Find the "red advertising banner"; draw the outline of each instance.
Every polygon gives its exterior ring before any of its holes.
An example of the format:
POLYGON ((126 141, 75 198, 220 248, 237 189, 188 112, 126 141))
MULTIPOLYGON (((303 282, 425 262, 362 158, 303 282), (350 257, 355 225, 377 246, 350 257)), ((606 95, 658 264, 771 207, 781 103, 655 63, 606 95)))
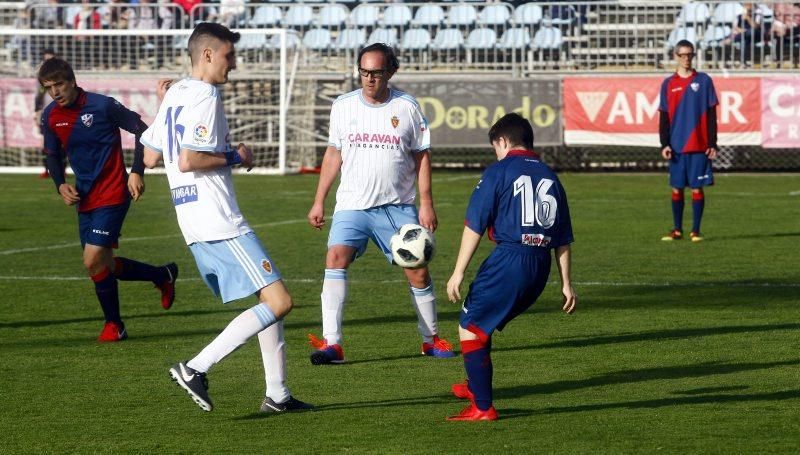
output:
MULTIPOLYGON (((38 85, 35 79, 4 78, 0 80, 0 102, 3 110, 0 125, 0 147, 21 147, 42 148, 43 140, 39 130, 38 119, 34 119, 34 100, 38 85)), ((157 113, 158 106, 155 88, 157 79, 81 79, 78 84, 85 90, 112 96, 130 109, 140 114, 145 123, 150 124, 157 113)), ((133 148, 134 135, 122 132, 123 148, 133 148)), ((45 106, 51 102, 49 95, 45 95, 45 106)))
POLYGON ((800 77, 764 77, 762 81, 762 134, 763 148, 800 148, 800 77))
MULTIPOLYGON (((602 145, 659 146, 658 127, 659 90, 664 77, 632 77, 606 78, 585 77, 581 78, 565 78, 563 84, 565 143, 569 145, 602 145)), ((759 78, 715 78, 714 82, 720 104, 717 111, 719 143, 723 145, 759 145, 761 141, 761 103, 759 78)))

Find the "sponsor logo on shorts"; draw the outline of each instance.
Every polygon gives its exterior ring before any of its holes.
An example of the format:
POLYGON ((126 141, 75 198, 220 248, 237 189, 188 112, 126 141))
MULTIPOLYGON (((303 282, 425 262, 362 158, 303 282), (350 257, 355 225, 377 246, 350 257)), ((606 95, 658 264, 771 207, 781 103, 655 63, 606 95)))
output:
POLYGON ((196 185, 189 185, 185 186, 177 187, 171 189, 171 192, 173 200, 173 204, 176 206, 186 203, 191 202, 195 202, 198 198, 196 185))
POLYGON ((540 234, 522 234, 521 241, 522 244, 525 245, 541 247, 548 247, 551 241, 551 237, 540 234))
POLYGON ((269 260, 265 259, 261 259, 261 266, 265 271, 268 274, 272 274, 272 270, 273 270, 272 266, 269 260))
POLYGON ((104 231, 99 229, 92 229, 92 233, 106 236, 110 235, 108 231, 104 231))

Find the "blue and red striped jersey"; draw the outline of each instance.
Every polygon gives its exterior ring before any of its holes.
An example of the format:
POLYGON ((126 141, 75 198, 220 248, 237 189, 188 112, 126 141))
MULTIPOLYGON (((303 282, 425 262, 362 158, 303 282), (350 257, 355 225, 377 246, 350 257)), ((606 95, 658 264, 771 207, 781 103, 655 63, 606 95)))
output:
POLYGON ((75 186, 81 198, 77 208, 80 213, 102 207, 116 205, 126 202, 130 197, 126 187, 127 175, 122 153, 120 128, 138 136, 143 130, 139 114, 131 111, 113 98, 79 89, 79 93, 76 99, 70 106, 63 107, 52 101, 44 110, 41 118, 45 149, 48 154, 66 154, 76 178, 75 186))
POLYGON ((505 158, 493 164, 486 169, 472 195, 466 213, 465 225, 478 234, 483 234, 488 228, 490 239, 500 243, 513 243, 546 248, 554 248, 574 242, 566 194, 557 176, 534 152, 525 150, 510 150, 505 158))
POLYGON ((668 115, 670 127, 669 136, 669 144, 674 153, 704 153, 709 147, 708 123, 707 112, 718 104, 716 93, 712 80, 707 74, 693 70, 692 74, 688 77, 684 78, 675 73, 663 81, 660 92, 660 110, 668 115))

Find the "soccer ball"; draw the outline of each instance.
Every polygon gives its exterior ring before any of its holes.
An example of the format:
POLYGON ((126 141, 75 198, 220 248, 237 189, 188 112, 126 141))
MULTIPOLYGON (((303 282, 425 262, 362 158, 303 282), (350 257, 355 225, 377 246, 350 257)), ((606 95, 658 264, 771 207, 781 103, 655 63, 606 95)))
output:
POLYGON ((390 240, 390 247, 394 262, 404 268, 414 269, 423 267, 427 265, 433 257, 435 249, 435 243, 433 235, 428 229, 416 224, 405 224, 399 230, 390 240))

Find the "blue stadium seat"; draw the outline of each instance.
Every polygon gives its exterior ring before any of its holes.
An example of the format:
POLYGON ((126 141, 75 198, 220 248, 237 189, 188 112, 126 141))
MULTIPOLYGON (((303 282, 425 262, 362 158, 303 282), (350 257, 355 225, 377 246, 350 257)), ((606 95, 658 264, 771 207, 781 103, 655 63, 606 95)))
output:
POLYGON ((249 22, 251 26, 256 28, 263 27, 270 27, 277 26, 280 22, 282 18, 282 13, 279 7, 272 5, 262 5, 255 9, 249 22))
POLYGON ((303 47, 316 51, 328 49, 332 44, 330 31, 325 28, 314 28, 305 32, 302 39, 303 47))
POLYGON ((507 50, 516 49, 527 49, 531 42, 531 37, 527 27, 519 27, 515 28, 510 28, 505 31, 497 43, 498 48, 507 50))
POLYGON ((424 29, 407 29, 403 35, 400 47, 406 50, 420 50, 429 48, 431 41, 430 33, 424 29))
POLYGON ((543 25, 534 35, 531 44, 534 49, 539 50, 557 50, 561 48, 564 42, 562 33, 559 28, 551 26, 548 20, 544 20, 543 25))
POLYGON ((690 2, 683 6, 676 20, 677 25, 705 24, 710 15, 709 7, 703 2, 690 1, 690 2))
POLYGON ((315 22, 318 27, 329 27, 336 28, 341 26, 346 21, 349 14, 347 7, 341 4, 332 3, 322 6, 319 10, 315 22))
POLYGON ((507 5, 503 3, 487 4, 480 12, 477 19, 477 24, 484 26, 505 26, 511 17, 511 8, 507 5))
POLYGON ((732 26, 737 21, 738 17, 743 11, 743 6, 738 2, 725 2, 716 5, 712 17, 712 21, 714 25, 728 25, 732 26))
POLYGON ((426 26, 431 27, 438 26, 445 20, 445 14, 443 9, 441 6, 432 4, 426 4, 418 8, 412 21, 412 25, 417 26, 426 26))
POLYGON ((464 47, 468 49, 489 49, 495 47, 497 40, 497 34, 493 29, 481 27, 472 30, 467 37, 464 47))
POLYGON ((400 4, 392 4, 383 11, 382 25, 386 27, 406 27, 412 19, 412 14, 411 9, 408 5, 400 4))
POLYGON ((375 5, 362 3, 352 10, 350 15, 351 23, 358 27, 374 27, 379 21, 380 12, 379 8, 375 5))
POLYGON ((430 48, 437 50, 455 50, 461 48, 464 44, 464 36, 461 30, 454 28, 448 28, 444 29, 440 29, 437 33, 430 48))
POLYGON ((534 3, 524 3, 516 8, 513 18, 514 18, 514 23, 519 26, 526 25, 531 26, 538 25, 543 17, 542 7, 534 3))
POLYGON ((398 43, 398 33, 397 29, 393 28, 375 28, 371 33, 367 41, 368 44, 375 43, 383 43, 388 44, 393 46, 398 43))
POLYGON ((244 50, 262 49, 267 47, 267 39, 265 34, 261 33, 255 34, 243 34, 237 44, 237 48, 244 50))
POLYGON ((310 6, 303 4, 294 4, 287 10, 282 21, 282 25, 289 27, 297 27, 302 28, 307 27, 311 24, 313 17, 313 11, 310 6))
POLYGON ((475 22, 477 18, 477 13, 474 6, 467 4, 458 4, 452 7, 451 7, 448 13, 448 18, 447 23, 451 26, 472 26, 475 22))
POLYGON ((341 30, 334 45, 335 48, 341 50, 357 50, 366 44, 366 29, 360 29, 346 28, 348 29, 341 30))
POLYGON ((667 49, 673 49, 678 41, 685 39, 691 42, 696 46, 698 41, 695 28, 692 26, 687 27, 683 26, 678 26, 670 32, 666 42, 667 49))

